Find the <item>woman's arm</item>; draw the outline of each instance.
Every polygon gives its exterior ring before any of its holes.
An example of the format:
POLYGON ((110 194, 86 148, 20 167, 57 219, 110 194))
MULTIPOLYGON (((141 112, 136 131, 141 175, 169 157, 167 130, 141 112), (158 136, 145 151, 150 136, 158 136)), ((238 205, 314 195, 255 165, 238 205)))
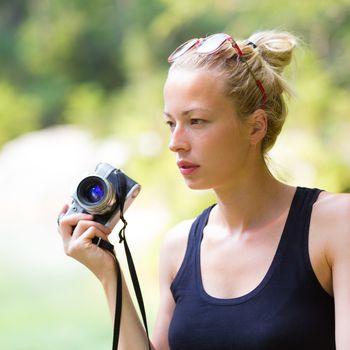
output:
POLYGON ((153 336, 153 344, 157 350, 169 350, 168 335, 169 328, 175 306, 175 302, 170 289, 171 284, 175 277, 184 257, 187 244, 189 230, 193 220, 187 220, 189 221, 184 221, 174 227, 166 236, 163 242, 161 250, 160 261, 160 303, 153 336))
POLYGON ((327 227, 329 240, 328 241, 328 257, 332 270, 332 279, 335 304, 336 338, 336 344, 337 350, 346 350, 350 349, 350 285, 350 194, 341 194, 332 196, 325 209, 325 213, 328 223, 327 227))
MULTIPOLYGON (((85 214, 77 214, 64 217, 60 220, 59 231, 62 237, 65 253, 80 262, 87 267, 93 272, 103 285, 112 319, 114 318, 116 295, 116 276, 115 257, 105 250, 92 243, 92 239, 96 236, 107 240, 111 230, 96 222, 92 221, 92 216, 85 214)), ((123 290, 121 323, 119 339, 119 349, 124 350, 148 350, 147 336, 139 319, 126 285, 125 280, 123 280, 123 290)), ((63 213, 67 211, 67 206, 63 209, 63 213)))
MULTIPOLYGON (((122 308, 118 349, 124 350, 143 349, 148 350, 148 345, 147 336, 143 326, 139 318, 132 300, 123 275, 122 288, 122 308)), ((117 284, 116 277, 116 272, 114 275, 101 281, 105 292, 112 320, 114 321, 116 302, 116 288, 117 284)))

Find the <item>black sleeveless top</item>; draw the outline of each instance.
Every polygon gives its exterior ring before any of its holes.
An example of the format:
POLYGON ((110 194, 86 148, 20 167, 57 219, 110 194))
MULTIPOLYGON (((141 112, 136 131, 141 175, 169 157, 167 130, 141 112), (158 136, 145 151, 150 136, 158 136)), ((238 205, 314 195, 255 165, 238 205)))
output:
POLYGON ((334 300, 320 285, 311 266, 308 248, 308 236, 312 207, 321 190, 297 187, 276 253, 266 275, 258 286, 246 295, 230 299, 221 299, 210 296, 205 292, 202 284, 200 268, 200 245, 211 208, 207 208, 193 223, 189 235, 187 248, 183 262, 172 284, 171 289, 176 305, 169 329, 169 343, 171 350, 302 350, 328 350, 335 349, 335 329, 334 300))

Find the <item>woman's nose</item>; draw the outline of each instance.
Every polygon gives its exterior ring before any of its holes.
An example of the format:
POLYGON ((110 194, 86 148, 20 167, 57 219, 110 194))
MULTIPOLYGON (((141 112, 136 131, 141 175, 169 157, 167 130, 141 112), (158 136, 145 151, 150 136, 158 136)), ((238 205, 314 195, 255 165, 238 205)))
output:
POLYGON ((176 126, 172 132, 169 144, 169 148, 172 152, 187 151, 190 149, 190 146, 188 138, 186 134, 186 130, 182 127, 180 126, 176 126))

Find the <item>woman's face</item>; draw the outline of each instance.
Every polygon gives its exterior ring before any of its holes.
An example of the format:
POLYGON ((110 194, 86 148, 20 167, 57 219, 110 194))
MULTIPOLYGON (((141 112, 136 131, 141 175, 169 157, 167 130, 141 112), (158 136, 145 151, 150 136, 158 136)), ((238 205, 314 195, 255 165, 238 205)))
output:
POLYGON ((223 92, 223 82, 212 71, 175 69, 170 72, 164 87, 164 96, 165 106, 164 111, 165 121, 169 125, 171 132, 169 147, 176 155, 177 164, 188 186, 194 189, 205 189, 212 188, 216 189, 232 185, 245 175, 246 167, 250 149, 250 145, 247 126, 238 119, 233 103, 223 92))

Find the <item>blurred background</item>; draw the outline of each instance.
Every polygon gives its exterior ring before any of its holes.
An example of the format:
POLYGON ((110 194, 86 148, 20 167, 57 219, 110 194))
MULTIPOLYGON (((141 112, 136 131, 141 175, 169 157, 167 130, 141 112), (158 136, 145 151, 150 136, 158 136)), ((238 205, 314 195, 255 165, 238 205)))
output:
MULTIPOLYGON (((290 113, 283 132, 270 154, 270 166, 273 172, 290 184, 321 187, 330 191, 350 192, 350 48, 350 5, 348 0, 319 0, 297 1, 271 0, 177 0, 13 0, 0 2, 0 186, 2 198, 0 205, 0 349, 8 350, 75 349, 111 349, 112 327, 102 289, 89 271, 64 255, 56 227, 56 217, 64 203, 69 202, 73 181, 84 173, 92 171, 98 162, 105 161, 121 168, 144 187, 142 192, 127 212, 128 226, 127 235, 141 281, 151 330, 158 305, 158 267, 159 245, 164 234, 175 222, 195 216, 214 200, 210 192, 191 192, 185 187, 171 154, 167 151, 168 131, 162 120, 162 86, 168 70, 167 56, 178 45, 190 38, 223 31, 231 34, 236 38, 246 38, 254 31, 273 28, 291 31, 301 38, 303 45, 297 52, 296 63, 286 73, 298 95, 290 101, 290 113)), ((119 245, 116 249, 124 265, 123 251, 119 245)))

